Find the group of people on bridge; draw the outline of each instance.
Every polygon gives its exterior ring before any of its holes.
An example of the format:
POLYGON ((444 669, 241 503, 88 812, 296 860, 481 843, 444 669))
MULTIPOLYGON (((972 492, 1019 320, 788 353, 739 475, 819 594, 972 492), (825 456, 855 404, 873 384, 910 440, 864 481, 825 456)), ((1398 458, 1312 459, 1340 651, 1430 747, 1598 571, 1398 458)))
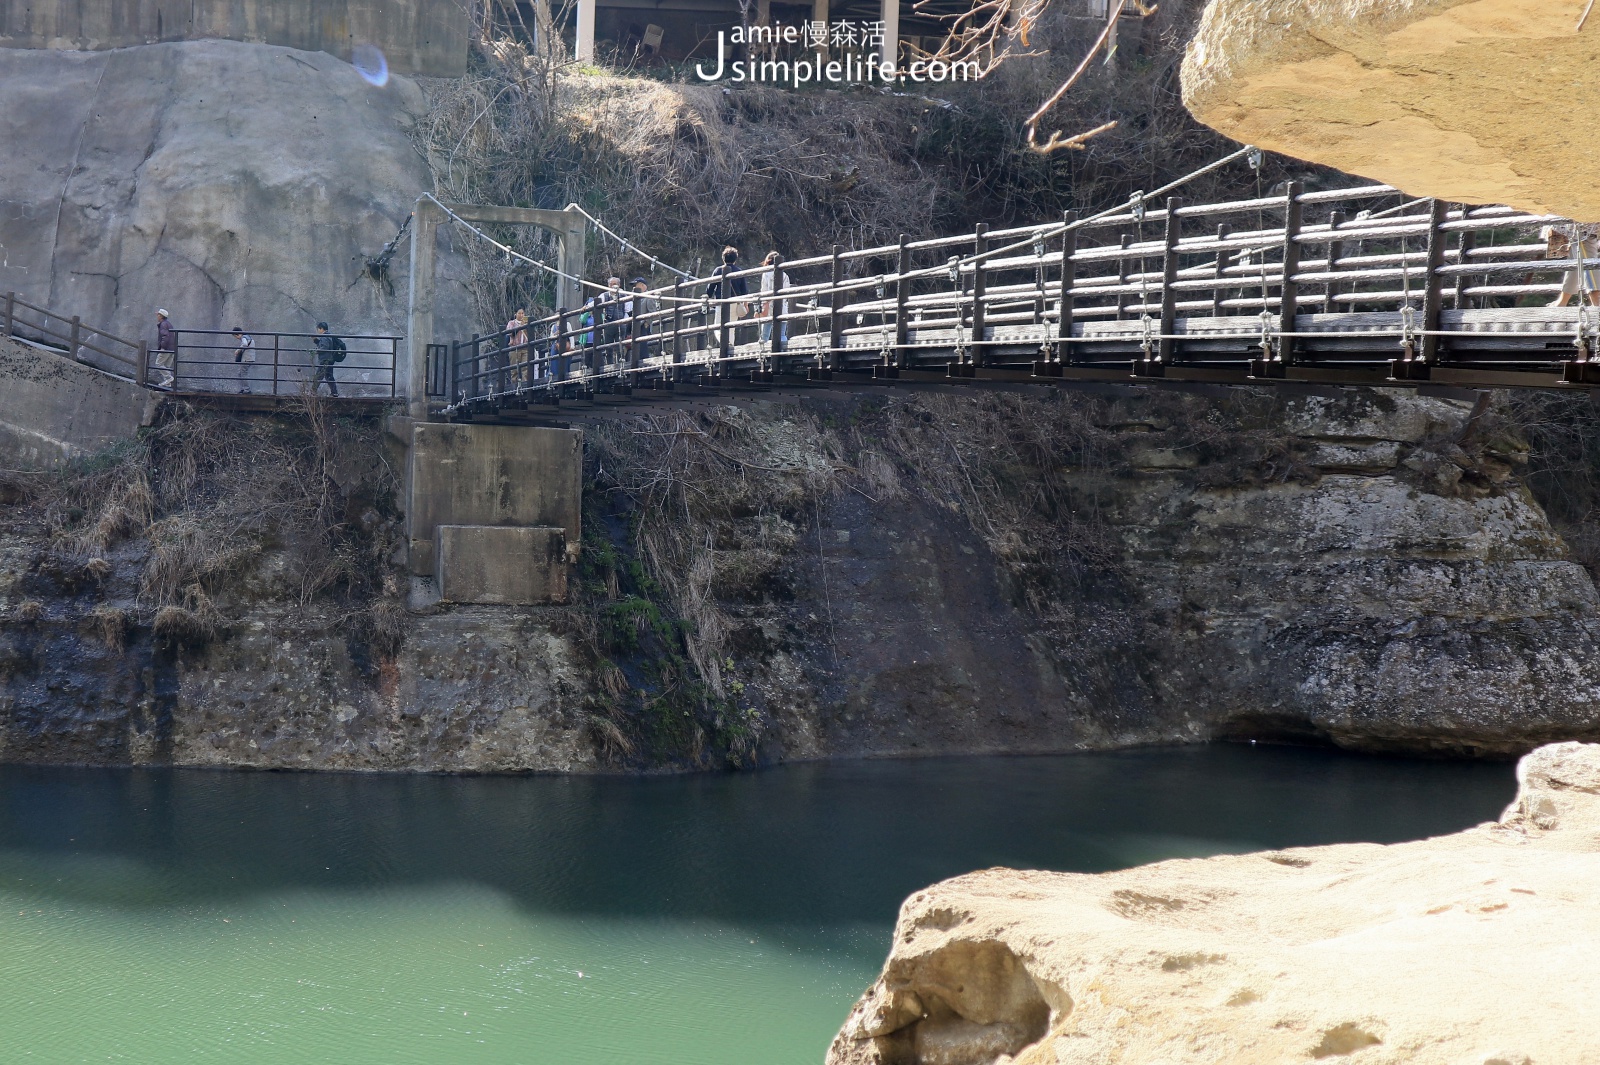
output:
MULTIPOLYGON (((620 276, 610 276, 606 288, 589 297, 577 308, 559 307, 544 337, 529 337, 530 311, 519 308, 499 333, 496 349, 487 360, 500 388, 525 386, 551 372, 565 377, 570 360, 586 358, 595 351, 613 351, 636 341, 641 357, 658 354, 650 337, 661 328, 656 318, 640 324, 638 319, 662 309, 645 277, 634 277, 626 289, 620 276)), ((761 343, 772 342, 773 312, 777 312, 780 347, 788 341, 788 324, 781 319, 788 313, 788 302, 780 296, 792 286, 789 275, 781 269, 778 251, 767 253, 756 292, 752 294, 736 246, 724 247, 721 264, 713 270, 704 295, 712 301, 731 300, 730 324, 759 317, 761 343)), ((722 343, 720 327, 711 330, 715 343, 722 343)))
MULTIPOLYGON (((202 353, 191 360, 200 368, 199 374, 208 384, 200 391, 221 392, 220 382, 226 379, 226 365, 231 361, 239 395, 249 395, 258 392, 255 368, 260 358, 255 338, 240 325, 231 329, 231 340, 190 345, 202 353)), ((310 390, 315 395, 325 383, 332 398, 340 396, 333 366, 346 360, 348 349, 343 339, 331 332, 327 321, 319 321, 311 338, 315 372, 310 380, 310 390)), ((151 362, 157 378, 149 382, 151 387, 164 391, 176 390, 178 382, 179 330, 172 324, 169 312, 164 307, 156 310, 156 344, 151 362)), ((267 391, 274 394, 278 389, 275 373, 274 379, 267 391)))

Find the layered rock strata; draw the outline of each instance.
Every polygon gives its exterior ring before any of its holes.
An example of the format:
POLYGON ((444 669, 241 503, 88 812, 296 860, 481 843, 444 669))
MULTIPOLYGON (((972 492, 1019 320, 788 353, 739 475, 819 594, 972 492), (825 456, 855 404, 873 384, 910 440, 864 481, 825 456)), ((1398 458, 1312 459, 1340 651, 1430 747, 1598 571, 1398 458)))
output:
MULTIPOLYGON (((1550 740, 1600 737, 1600 596, 1517 474, 1528 447, 1493 410, 1475 419, 1471 403, 1397 393, 1183 395, 1133 390, 1105 400, 1057 393, 760 406, 682 423, 616 427, 617 438, 663 448, 630 461, 656 482, 688 475, 687 497, 722 492, 717 513, 642 496, 619 514, 594 510, 626 496, 618 484, 589 482, 583 552, 568 607, 403 609, 392 597, 377 635, 367 606, 311 596, 284 542, 262 542, 205 582, 217 611, 203 640, 157 636, 149 575, 168 565, 186 516, 88 558, 68 545, 94 514, 54 535, 24 502, 0 511, 0 757, 14 761, 179 763, 262 767, 559 771, 701 766, 872 755, 1063 751, 1218 738, 1290 739, 1370 750, 1509 758, 1550 740), (685 564, 700 613, 687 617, 636 551, 640 535, 680 534, 698 552, 685 564), (669 455, 704 447, 725 472, 671 472, 669 455)), ((347 482, 346 528, 397 528, 355 472, 347 482)), ((403 581, 389 548, 375 545, 370 566, 390 586, 403 581)), ((590 455, 589 477, 609 478, 619 457, 590 455)))
POLYGON ((1395 185, 1407 192, 1476 204, 1497 203, 1589 221, 1600 220, 1600 196, 1585 175, 1585 141, 1576 115, 1600 88, 1600 21, 1591 17, 1582 33, 1576 29, 1587 3, 1581 0, 1211 0, 1182 66, 1184 101, 1199 120, 1238 140, 1395 185))
POLYGON ((1451 836, 1392 846, 1345 845, 1167 862, 1115 873, 1084 875, 990 869, 949 880, 914 895, 903 905, 883 975, 856 1006, 830 1050, 828 1065, 1049 1065, 1114 1061, 1131 1065, 1274 1065, 1290 1061, 1325 1061, 1365 1065, 1527 1065, 1587 1061, 1600 1043, 1600 980, 1589 960, 1600 945, 1593 900, 1600 885, 1600 746, 1567 743, 1541 748, 1520 762, 1518 798, 1500 820, 1451 836))

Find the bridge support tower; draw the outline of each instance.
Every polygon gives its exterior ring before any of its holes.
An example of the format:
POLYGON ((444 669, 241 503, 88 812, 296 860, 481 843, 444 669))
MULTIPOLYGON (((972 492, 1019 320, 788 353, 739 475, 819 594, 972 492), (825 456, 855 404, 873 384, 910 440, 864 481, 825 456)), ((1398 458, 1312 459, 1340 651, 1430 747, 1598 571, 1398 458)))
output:
MULTIPOLYGON (((409 415, 418 421, 427 419, 426 347, 432 342, 435 284, 435 251, 437 227, 449 217, 430 197, 418 198, 413 213, 406 355, 397 371, 397 383, 408 400, 409 415)), ((586 219, 574 204, 562 210, 549 210, 447 203, 447 209, 465 222, 538 226, 556 235, 560 243, 558 269, 568 277, 557 278, 557 304, 575 310, 582 301, 580 286, 572 278, 582 277, 585 267, 586 219)))

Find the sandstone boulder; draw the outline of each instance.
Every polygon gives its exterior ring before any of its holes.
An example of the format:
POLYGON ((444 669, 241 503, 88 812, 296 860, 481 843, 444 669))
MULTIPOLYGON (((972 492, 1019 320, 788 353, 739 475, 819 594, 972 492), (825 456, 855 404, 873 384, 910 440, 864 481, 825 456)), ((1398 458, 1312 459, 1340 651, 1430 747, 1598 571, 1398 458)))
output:
MULTIPOLYGON (((0 273, 0 288, 133 339, 154 340, 154 309, 165 306, 178 328, 307 331, 324 318, 342 332, 404 333, 408 244, 392 262, 393 288, 360 276, 363 261, 395 236, 419 194, 432 188, 427 166, 409 137, 424 102, 415 82, 394 76, 384 88, 370 86, 347 64, 324 53, 223 40, 149 45, 94 53, 0 49, 0 273)), ((441 284, 436 324, 442 336, 470 332, 464 287, 441 284)), ((442 253, 440 271, 447 278, 460 262, 442 253)))
POLYGON ((1067 1065, 1073 1063, 1263 1065, 1318 1060, 1359 1065, 1561 1065, 1592 1060, 1600 1041, 1600 974, 1591 962, 1600 944, 1600 746, 1568 743, 1541 748, 1521 760, 1518 797, 1500 820, 1451 836, 1394 846, 1345 845, 1169 862, 1108 874, 1084 875, 991 869, 942 882, 904 903, 884 974, 855 1007, 828 1054, 829 1065, 1067 1065))
POLYGON ((1587 177, 1588 141, 1583 125, 1586 109, 1600 87, 1600 17, 1575 30, 1587 0, 1211 0, 1184 61, 1184 101, 1199 120, 1241 141, 1396 185, 1407 192, 1473 203, 1498 203, 1590 221, 1600 220, 1600 192, 1587 177))

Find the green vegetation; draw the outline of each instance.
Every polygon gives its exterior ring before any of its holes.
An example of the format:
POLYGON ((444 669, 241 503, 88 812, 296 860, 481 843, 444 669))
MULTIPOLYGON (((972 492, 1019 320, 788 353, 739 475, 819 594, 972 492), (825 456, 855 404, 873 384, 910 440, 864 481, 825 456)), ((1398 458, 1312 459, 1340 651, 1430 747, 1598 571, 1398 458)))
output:
POLYGON ((735 679, 720 693, 702 678, 688 656, 694 635, 691 624, 673 612, 664 588, 651 575, 636 552, 639 513, 625 505, 613 507, 591 482, 585 494, 583 554, 577 571, 577 612, 600 682, 593 720, 597 742, 614 761, 642 765, 674 764, 701 768, 722 764, 734 768, 755 764, 758 738, 751 720, 758 712, 736 705, 744 686, 735 679))

